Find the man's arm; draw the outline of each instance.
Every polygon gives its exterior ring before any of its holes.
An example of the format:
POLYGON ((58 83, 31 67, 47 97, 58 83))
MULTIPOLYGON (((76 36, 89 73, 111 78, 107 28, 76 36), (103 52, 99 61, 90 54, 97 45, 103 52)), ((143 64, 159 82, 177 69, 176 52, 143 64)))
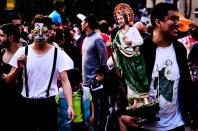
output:
POLYGON ((68 78, 67 73, 68 72, 64 71, 60 73, 60 75, 63 91, 65 96, 67 100, 68 106, 68 114, 70 119, 71 119, 67 124, 71 123, 71 122, 74 118, 74 113, 72 99, 72 91, 70 83, 68 78))
POLYGON ((27 60, 27 56, 23 55, 22 54, 19 58, 18 56, 17 62, 18 68, 14 67, 12 67, 9 73, 10 74, 5 75, 7 74, 2 74, 1 77, 1 79, 4 79, 6 83, 9 83, 7 84, 11 85, 16 82, 17 78, 18 80, 19 75, 23 68, 27 60))
POLYGON ((5 75, 7 74, 2 74, 1 76, 1 80, 2 78, 6 83, 10 85, 15 84, 18 78, 21 71, 19 68, 12 67, 9 74, 5 75))
POLYGON ((62 19, 60 15, 57 15, 56 19, 58 24, 59 25, 57 25, 59 29, 63 29, 62 19))
POLYGON ((107 60, 108 58, 106 45, 103 39, 97 39, 96 42, 96 44, 98 52, 99 59, 100 65, 107 65, 107 60))
POLYGON ((91 110, 90 108, 91 112, 91 118, 89 120, 89 125, 93 125, 92 124, 94 120, 94 104, 92 100, 90 104, 91 106, 90 105, 91 110))
POLYGON ((140 119, 136 117, 132 117, 127 115, 122 115, 120 118, 121 121, 126 125, 133 127, 139 127, 139 125, 137 125, 133 122, 139 120, 140 120, 140 119))

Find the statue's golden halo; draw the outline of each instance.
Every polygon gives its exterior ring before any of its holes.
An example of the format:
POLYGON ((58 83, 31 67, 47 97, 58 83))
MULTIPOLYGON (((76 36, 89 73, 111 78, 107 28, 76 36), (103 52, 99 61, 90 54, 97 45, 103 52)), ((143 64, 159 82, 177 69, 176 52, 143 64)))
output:
POLYGON ((117 15, 123 13, 127 14, 129 22, 132 22, 134 19, 134 14, 132 9, 129 5, 125 3, 120 3, 122 4, 119 4, 115 7, 114 12, 114 18, 116 22, 117 20, 117 15))

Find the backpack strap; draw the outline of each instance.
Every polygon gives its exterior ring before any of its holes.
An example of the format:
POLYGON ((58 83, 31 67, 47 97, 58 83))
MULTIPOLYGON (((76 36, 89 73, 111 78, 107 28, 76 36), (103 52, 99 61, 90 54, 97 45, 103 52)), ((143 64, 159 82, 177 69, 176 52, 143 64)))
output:
MULTIPOLYGON (((28 83, 27 70, 27 61, 25 64, 25 79, 26 93, 26 97, 28 97, 29 96, 28 91, 28 83)), ((26 46, 25 49, 25 54, 27 57, 28 53, 28 46, 26 46)))
POLYGON ((51 85, 54 73, 56 64, 57 56, 57 49, 55 46, 54 56, 53 65, 50 79, 48 86, 47 92, 46 96, 49 97, 49 92, 51 85))

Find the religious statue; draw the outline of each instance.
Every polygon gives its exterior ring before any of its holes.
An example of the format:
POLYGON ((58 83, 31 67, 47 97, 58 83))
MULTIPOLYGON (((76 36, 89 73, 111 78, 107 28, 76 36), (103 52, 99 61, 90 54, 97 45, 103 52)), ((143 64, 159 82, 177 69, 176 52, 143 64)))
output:
POLYGON ((145 114, 142 111, 146 110, 151 111, 151 110, 155 113, 151 116, 153 117, 158 109, 158 108, 159 107, 155 108, 152 107, 156 107, 156 102, 153 101, 149 99, 148 92, 149 90, 148 79, 146 75, 146 67, 143 56, 139 50, 139 48, 143 43, 143 39, 140 34, 138 30, 134 27, 131 27, 129 22, 133 22, 133 12, 129 5, 127 4, 122 3, 122 4, 117 5, 115 9, 114 14, 115 19, 119 25, 119 30, 116 35, 112 45, 113 49, 116 54, 117 59, 116 64, 117 68, 119 69, 120 75, 125 80, 127 87, 127 96, 128 102, 129 104, 127 108, 126 108, 132 116, 134 115, 138 115, 137 111, 138 112, 140 112, 139 115, 145 114))

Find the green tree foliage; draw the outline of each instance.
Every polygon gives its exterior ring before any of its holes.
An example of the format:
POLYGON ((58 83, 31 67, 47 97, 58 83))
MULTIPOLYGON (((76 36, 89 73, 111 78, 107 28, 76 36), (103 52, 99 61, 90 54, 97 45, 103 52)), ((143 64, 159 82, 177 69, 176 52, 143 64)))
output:
POLYGON ((54 0, 16 0, 15 5, 17 11, 19 16, 20 16, 23 21, 29 22, 33 19, 36 14, 38 14, 49 15, 50 13, 53 9, 53 4, 54 0))
POLYGON ((53 10, 53 5, 56 1, 60 1, 64 2, 65 6, 65 12, 63 16, 63 22, 65 18, 66 15, 69 18, 72 23, 75 23, 80 22, 76 17, 77 14, 80 13, 85 14, 89 14, 91 13, 97 15, 99 21, 100 20, 104 19, 106 20, 111 24, 115 23, 113 14, 115 6, 118 4, 122 3, 126 3, 130 5, 134 11, 135 15, 137 14, 138 4, 139 2, 144 3, 146 3, 145 0, 15 0, 16 2, 16 6, 15 4, 16 10, 17 10, 19 15, 22 19, 24 21, 29 22, 33 19, 36 14, 40 14, 49 15, 53 10))
POLYGON ((114 16, 114 10, 115 6, 121 3, 125 3, 129 4, 134 11, 135 16, 136 14, 139 15, 138 13, 138 9, 142 7, 145 7, 146 1, 147 0, 65 0, 66 9, 65 13, 70 17, 71 21, 77 21, 77 18, 73 16, 75 16, 79 13, 86 14, 92 13, 98 16, 98 20, 100 20, 104 19, 108 21, 111 24, 115 23, 114 16), (141 2, 141 6, 140 4, 141 2))
POLYGON ((86 15, 87 14, 95 14, 98 18, 98 20, 106 19, 109 23, 114 23, 113 13, 115 5, 116 6, 119 2, 120 4, 122 0, 72 0, 65 0, 66 7, 66 11, 65 12, 70 18, 72 22, 74 22, 78 21, 76 17, 72 17, 72 16, 76 16, 76 14, 81 13, 86 15))

